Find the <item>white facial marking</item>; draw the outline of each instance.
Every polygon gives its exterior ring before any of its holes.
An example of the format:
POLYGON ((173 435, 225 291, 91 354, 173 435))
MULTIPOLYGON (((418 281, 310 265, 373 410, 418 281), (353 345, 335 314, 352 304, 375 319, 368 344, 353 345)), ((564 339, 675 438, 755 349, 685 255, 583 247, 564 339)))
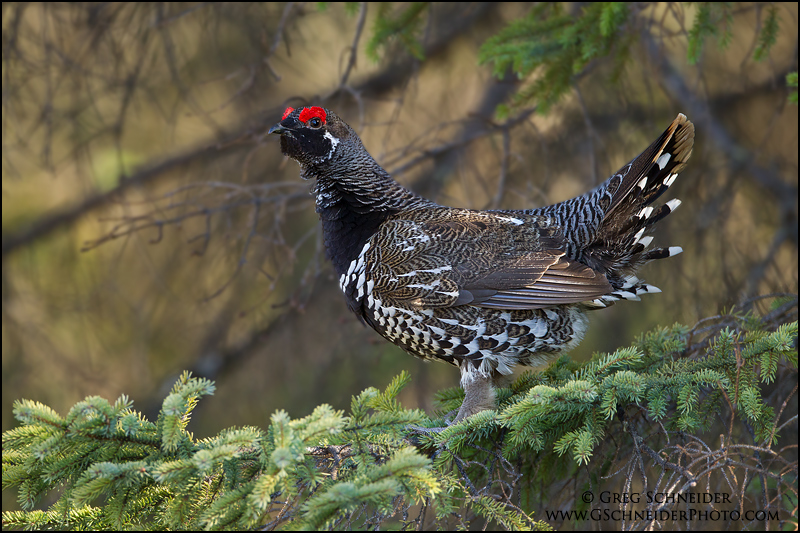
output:
POLYGON ((332 135, 329 131, 325 131, 324 137, 330 140, 332 146, 327 158, 329 160, 331 159, 334 152, 335 152, 336 148, 340 141, 340 140, 332 135))

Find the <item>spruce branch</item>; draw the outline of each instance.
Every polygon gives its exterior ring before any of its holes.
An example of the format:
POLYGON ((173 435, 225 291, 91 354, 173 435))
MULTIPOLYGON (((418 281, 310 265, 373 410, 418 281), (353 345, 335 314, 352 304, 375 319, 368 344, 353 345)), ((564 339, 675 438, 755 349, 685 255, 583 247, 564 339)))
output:
MULTIPOLYGON (((707 492, 724 490, 735 496, 741 509, 753 505, 743 498, 754 479, 761 479, 764 506, 794 516, 785 503, 797 497, 796 462, 791 446, 775 447, 798 418, 790 399, 797 396, 797 321, 776 324, 771 312, 766 319, 741 311, 697 339, 700 329, 676 325, 641 335, 634 345, 578 365, 564 356, 542 372, 526 372, 507 388, 498 390, 499 410, 485 411, 425 437, 413 436, 420 425, 430 428, 441 422, 427 417, 422 411, 404 408, 397 398, 411 376, 402 372, 383 391, 370 387, 352 398, 349 414, 321 404, 306 417, 294 419, 280 409, 271 416, 269 427, 226 428, 213 436, 197 439, 186 429, 199 398, 214 393, 213 382, 184 373, 164 400, 156 424, 147 420, 124 394, 113 403, 93 395, 76 404, 64 418, 47 406, 26 399, 15 403, 15 416, 21 425, 3 433, 3 488, 17 488, 22 511, 3 512, 4 527, 17 528, 123 529, 128 528, 205 529, 346 529, 397 525, 403 529, 468 527, 473 520, 508 529, 549 529, 552 524, 534 519, 534 510, 550 509, 545 488, 571 478, 571 486, 631 490, 631 478, 638 473, 645 489, 684 494, 704 484, 707 492), (46 509, 35 509, 44 496, 56 500, 46 509), (410 519, 412 506, 422 506, 418 518, 410 519)), ((446 405, 461 400, 455 391, 443 391, 439 397, 446 405)), ((672 502, 649 502, 646 511, 671 509, 672 502)), ((781 317, 793 317, 797 300, 781 317)), ((625 522, 643 528, 647 521, 625 522)))

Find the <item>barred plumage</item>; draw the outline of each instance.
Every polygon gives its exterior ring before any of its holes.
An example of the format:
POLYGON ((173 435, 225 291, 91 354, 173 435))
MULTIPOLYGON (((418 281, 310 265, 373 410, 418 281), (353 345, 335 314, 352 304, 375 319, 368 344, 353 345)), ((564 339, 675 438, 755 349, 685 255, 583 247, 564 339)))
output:
POLYGON ((636 278, 636 270, 646 262, 679 254, 680 247, 648 249, 654 225, 681 204, 676 199, 659 206, 651 206, 672 184, 692 152, 694 125, 681 113, 657 141, 600 186, 579 197, 540 209, 483 211, 443 207, 400 186, 370 156, 353 130, 333 112, 319 107, 288 108, 281 121, 268 132, 280 134, 282 152, 299 162, 303 179, 317 179, 312 190, 323 227, 325 245, 350 310, 386 338, 417 357, 448 362, 460 367, 466 397, 455 421, 494 406, 493 379, 511 373, 516 365, 536 366, 577 345, 588 326, 585 311, 660 290, 636 278))

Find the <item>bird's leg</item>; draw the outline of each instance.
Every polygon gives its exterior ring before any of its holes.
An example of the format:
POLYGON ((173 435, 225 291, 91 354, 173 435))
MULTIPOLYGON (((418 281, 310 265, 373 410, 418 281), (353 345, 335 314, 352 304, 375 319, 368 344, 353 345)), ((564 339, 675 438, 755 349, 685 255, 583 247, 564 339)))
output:
POLYGON ((461 385, 465 392, 465 398, 453 423, 457 423, 472 415, 485 410, 491 410, 496 408, 496 402, 493 376, 486 376, 476 371, 470 361, 463 361, 461 368, 461 385))
POLYGON ((416 425, 407 426, 413 433, 429 435, 433 433, 439 433, 448 427, 482 411, 496 409, 495 382, 505 377, 495 372, 492 376, 486 376, 476 371, 471 362, 465 360, 462 364, 461 385, 465 392, 465 398, 454 420, 450 421, 447 419, 452 416, 452 412, 445 416, 445 427, 424 428, 416 425))

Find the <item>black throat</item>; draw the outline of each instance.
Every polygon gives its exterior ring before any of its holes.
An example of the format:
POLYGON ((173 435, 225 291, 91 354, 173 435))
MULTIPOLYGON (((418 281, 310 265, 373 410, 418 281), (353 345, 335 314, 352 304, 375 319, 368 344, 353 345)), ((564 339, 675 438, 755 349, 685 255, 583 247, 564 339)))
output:
POLYGON ((317 205, 316 210, 319 214, 323 229, 323 236, 327 254, 333 264, 338 277, 346 273, 352 261, 357 258, 366 243, 384 221, 396 211, 392 209, 382 210, 375 210, 363 209, 363 206, 355 205, 340 193, 331 191, 331 196, 327 198, 325 202, 320 202, 319 192, 317 192, 317 205))
POLYGON ((346 273, 352 261, 358 257, 367 241, 375 234, 381 224, 394 214, 406 209, 433 203, 402 187, 359 145, 360 149, 340 150, 321 165, 301 165, 301 177, 315 180, 312 192, 316 198, 316 210, 322 222, 325 247, 339 277, 346 273))

